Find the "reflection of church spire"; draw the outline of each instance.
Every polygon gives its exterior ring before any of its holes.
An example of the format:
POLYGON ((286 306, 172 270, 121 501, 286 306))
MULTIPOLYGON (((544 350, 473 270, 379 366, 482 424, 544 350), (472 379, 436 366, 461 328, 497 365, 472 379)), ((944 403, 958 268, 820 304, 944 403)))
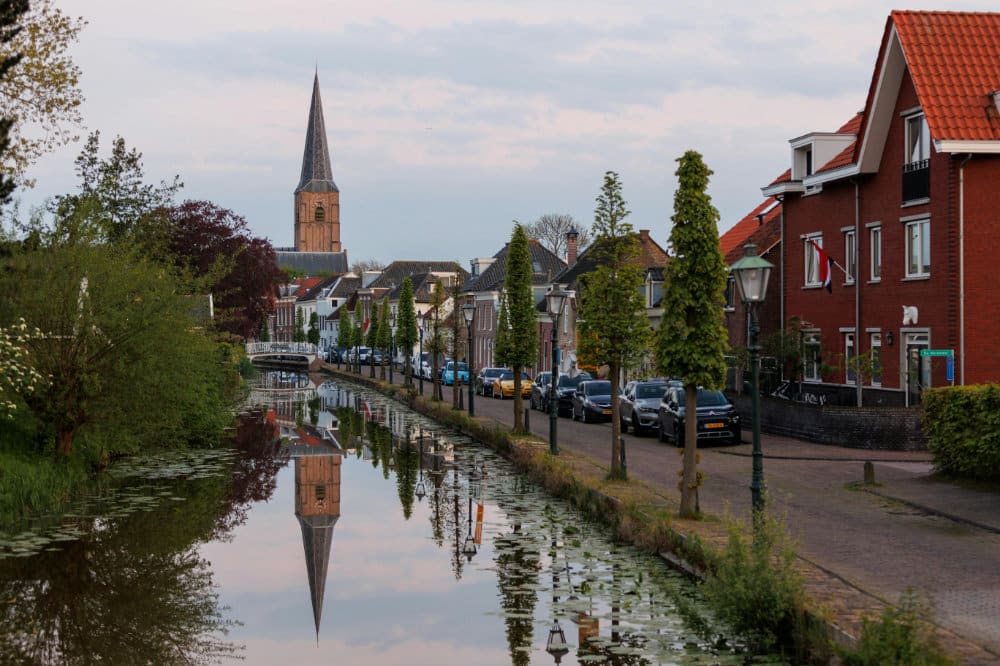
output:
POLYGON ((301 527, 306 564, 317 639, 320 625, 325 587, 334 527, 340 515, 340 500, 341 456, 337 454, 330 455, 327 448, 327 454, 307 454, 295 458, 295 512, 301 527))

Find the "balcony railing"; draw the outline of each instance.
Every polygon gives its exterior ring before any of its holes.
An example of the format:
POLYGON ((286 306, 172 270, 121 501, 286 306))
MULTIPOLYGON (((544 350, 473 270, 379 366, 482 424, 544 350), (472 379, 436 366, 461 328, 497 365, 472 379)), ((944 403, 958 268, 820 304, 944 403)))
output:
POLYGON ((905 203, 929 198, 930 192, 930 177, 929 158, 905 164, 903 168, 902 179, 902 201, 905 203))

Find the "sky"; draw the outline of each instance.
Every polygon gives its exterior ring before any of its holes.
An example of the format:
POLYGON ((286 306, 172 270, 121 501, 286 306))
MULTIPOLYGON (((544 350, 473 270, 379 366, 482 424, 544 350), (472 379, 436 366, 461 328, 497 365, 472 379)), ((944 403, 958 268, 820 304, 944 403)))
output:
POLYGON ((82 73, 82 140, 45 157, 30 171, 38 186, 19 195, 25 208, 76 188, 73 162, 87 133, 98 129, 106 152, 116 135, 141 152, 148 181, 171 180, 176 173, 185 182, 179 198, 211 201, 244 216, 252 233, 280 246, 292 245, 292 195, 299 178, 313 77, 318 72, 335 180, 340 190, 342 241, 350 260, 455 260, 467 267, 470 258, 494 255, 510 238, 514 222, 530 223, 545 213, 564 213, 589 226, 606 170, 618 172, 634 229, 647 229, 664 246, 669 235, 677 158, 690 148, 699 152, 713 171, 709 189, 722 233, 763 200, 759 189, 791 165, 789 140, 812 131, 834 131, 863 107, 887 16, 892 8, 994 11, 995 2, 972 0, 961 5, 916 0, 902 7, 882 0, 665 2, 658 0, 612 3, 583 0, 453 0, 365 1, 189 0, 155 3, 127 0, 54 0, 63 11, 89 21, 71 52, 82 73))

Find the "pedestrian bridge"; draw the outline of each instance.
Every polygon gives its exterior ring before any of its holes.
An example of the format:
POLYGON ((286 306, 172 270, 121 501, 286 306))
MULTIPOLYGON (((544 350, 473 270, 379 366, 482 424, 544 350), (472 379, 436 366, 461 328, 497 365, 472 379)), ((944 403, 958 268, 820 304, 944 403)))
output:
POLYGON ((311 369, 318 366, 322 361, 317 345, 309 343, 283 342, 255 342, 246 344, 246 354, 251 362, 258 363, 298 366, 304 366, 311 369))

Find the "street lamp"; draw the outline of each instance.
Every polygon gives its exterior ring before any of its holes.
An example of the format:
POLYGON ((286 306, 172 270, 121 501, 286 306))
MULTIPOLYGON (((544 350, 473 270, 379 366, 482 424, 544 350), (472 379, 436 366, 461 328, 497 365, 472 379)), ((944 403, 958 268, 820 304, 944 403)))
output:
POLYGON ((760 443, 759 368, 759 325, 756 311, 758 304, 763 303, 766 297, 768 282, 773 265, 756 254, 757 246, 751 242, 744 246, 745 256, 729 268, 733 274, 750 321, 748 347, 752 376, 752 479, 751 485, 753 518, 755 535, 759 529, 764 507, 764 496, 763 455, 760 443))
POLYGON ((462 312, 468 328, 468 352, 467 356, 468 380, 468 413, 470 417, 474 416, 473 362, 474 355, 473 350, 473 323, 475 312, 475 305, 471 302, 466 302, 462 307, 462 312))
POLYGON ((389 334, 390 338, 389 345, 389 382, 391 386, 393 383, 393 368, 395 355, 394 348, 394 333, 396 318, 396 314, 394 310, 390 310, 389 321, 389 334))
POLYGON ((558 398, 557 386, 559 357, 558 352, 558 325, 567 294, 558 284, 554 284, 546 295, 547 308, 552 320, 552 332, 551 336, 552 348, 552 372, 550 386, 550 427, 549 440, 550 452, 553 456, 558 454, 557 438, 558 398))
POLYGON ((478 547, 472 533, 472 504, 473 494, 479 495, 480 472, 478 467, 474 465, 472 470, 469 475, 468 517, 468 533, 463 545, 462 551, 469 563, 477 553, 478 547))

